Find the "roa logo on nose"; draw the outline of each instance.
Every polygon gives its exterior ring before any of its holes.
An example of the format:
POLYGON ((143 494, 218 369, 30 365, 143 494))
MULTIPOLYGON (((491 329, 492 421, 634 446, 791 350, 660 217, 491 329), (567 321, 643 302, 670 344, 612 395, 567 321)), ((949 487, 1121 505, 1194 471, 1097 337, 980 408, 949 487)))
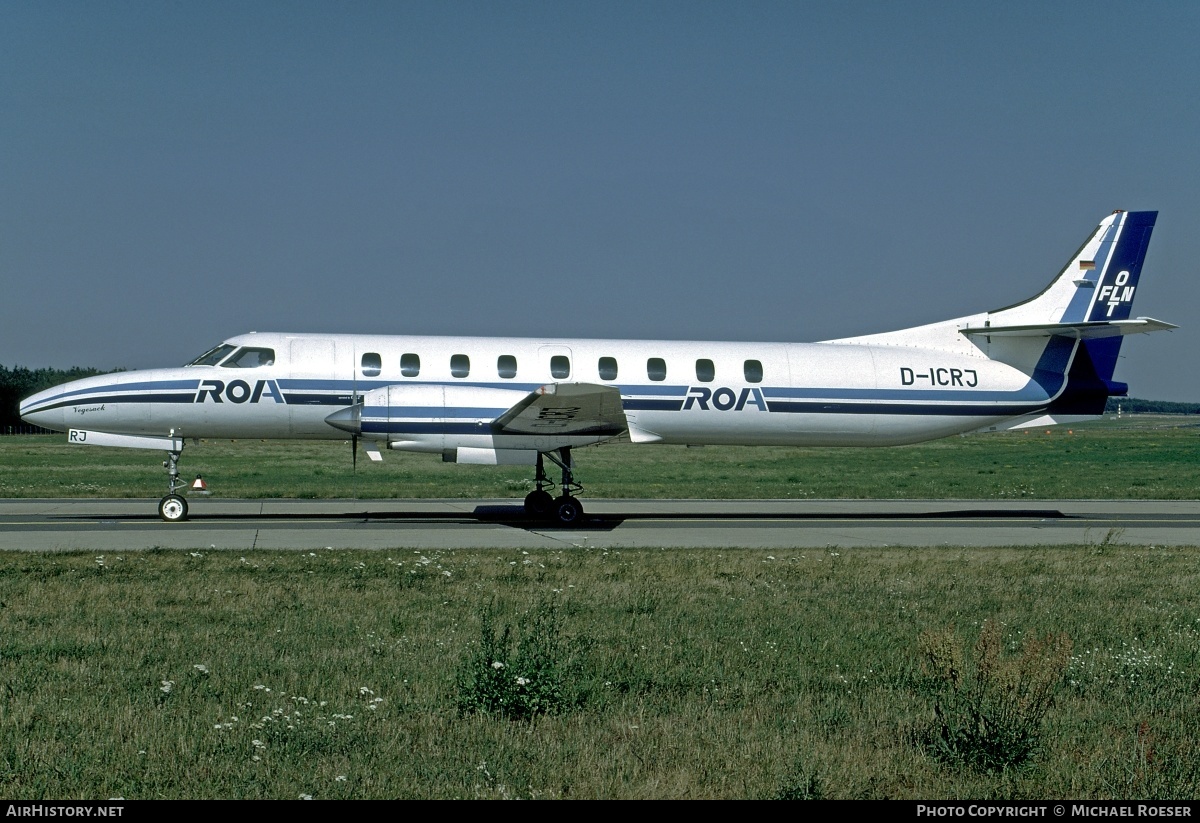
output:
POLYGON ((258 380, 253 387, 245 381, 239 379, 228 382, 212 379, 201 380, 194 402, 203 403, 210 399, 215 403, 221 403, 225 400, 238 404, 247 402, 258 403, 265 394, 277 403, 285 403, 284 399, 275 380, 258 380))

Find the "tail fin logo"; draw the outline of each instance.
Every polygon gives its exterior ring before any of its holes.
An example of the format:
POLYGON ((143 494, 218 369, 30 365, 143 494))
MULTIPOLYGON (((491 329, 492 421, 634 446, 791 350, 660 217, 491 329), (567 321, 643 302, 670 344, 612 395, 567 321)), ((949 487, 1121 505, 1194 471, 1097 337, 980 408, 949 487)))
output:
POLYGON ((1105 316, 1111 318, 1119 305, 1132 303, 1136 286, 1127 284, 1130 278, 1130 271, 1122 270, 1116 276, 1112 284, 1102 286, 1097 292, 1097 303, 1107 303, 1108 308, 1105 316))

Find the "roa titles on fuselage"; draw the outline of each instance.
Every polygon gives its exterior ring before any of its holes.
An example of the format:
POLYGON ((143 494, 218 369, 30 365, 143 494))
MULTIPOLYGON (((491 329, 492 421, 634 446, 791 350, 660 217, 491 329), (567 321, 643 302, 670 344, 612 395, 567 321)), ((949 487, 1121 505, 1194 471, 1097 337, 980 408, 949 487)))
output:
POLYGON ((221 403, 227 400, 233 403, 259 403, 265 395, 277 403, 286 402, 275 380, 257 380, 253 386, 241 379, 227 382, 213 379, 207 379, 200 382, 194 403, 212 402, 221 403))

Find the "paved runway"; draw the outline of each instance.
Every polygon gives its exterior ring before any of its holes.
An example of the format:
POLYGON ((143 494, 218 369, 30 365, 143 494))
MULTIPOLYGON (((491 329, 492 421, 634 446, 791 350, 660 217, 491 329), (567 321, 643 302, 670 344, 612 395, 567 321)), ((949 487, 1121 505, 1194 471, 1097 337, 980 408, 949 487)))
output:
POLYGON ((53 551, 59 550, 124 551, 155 548, 232 550, 352 548, 387 549, 626 547, 772 548, 883 546, 984 546, 1102 544, 1200 546, 1200 501, 1017 501, 697 500, 583 500, 588 515, 582 525, 570 529, 528 521, 516 500, 235 500, 193 498, 188 522, 167 524, 157 518, 157 500, 66 499, 0 500, 0 550, 53 551))

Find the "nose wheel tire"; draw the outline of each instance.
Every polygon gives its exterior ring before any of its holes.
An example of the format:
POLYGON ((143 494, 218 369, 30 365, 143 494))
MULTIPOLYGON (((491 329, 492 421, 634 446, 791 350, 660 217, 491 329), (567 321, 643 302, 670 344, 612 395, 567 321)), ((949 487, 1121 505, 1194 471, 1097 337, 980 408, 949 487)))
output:
POLYGON ((169 494, 160 501, 159 508, 159 512, 161 519, 167 522, 181 522, 187 520, 188 507, 186 499, 179 495, 175 494, 169 494))

